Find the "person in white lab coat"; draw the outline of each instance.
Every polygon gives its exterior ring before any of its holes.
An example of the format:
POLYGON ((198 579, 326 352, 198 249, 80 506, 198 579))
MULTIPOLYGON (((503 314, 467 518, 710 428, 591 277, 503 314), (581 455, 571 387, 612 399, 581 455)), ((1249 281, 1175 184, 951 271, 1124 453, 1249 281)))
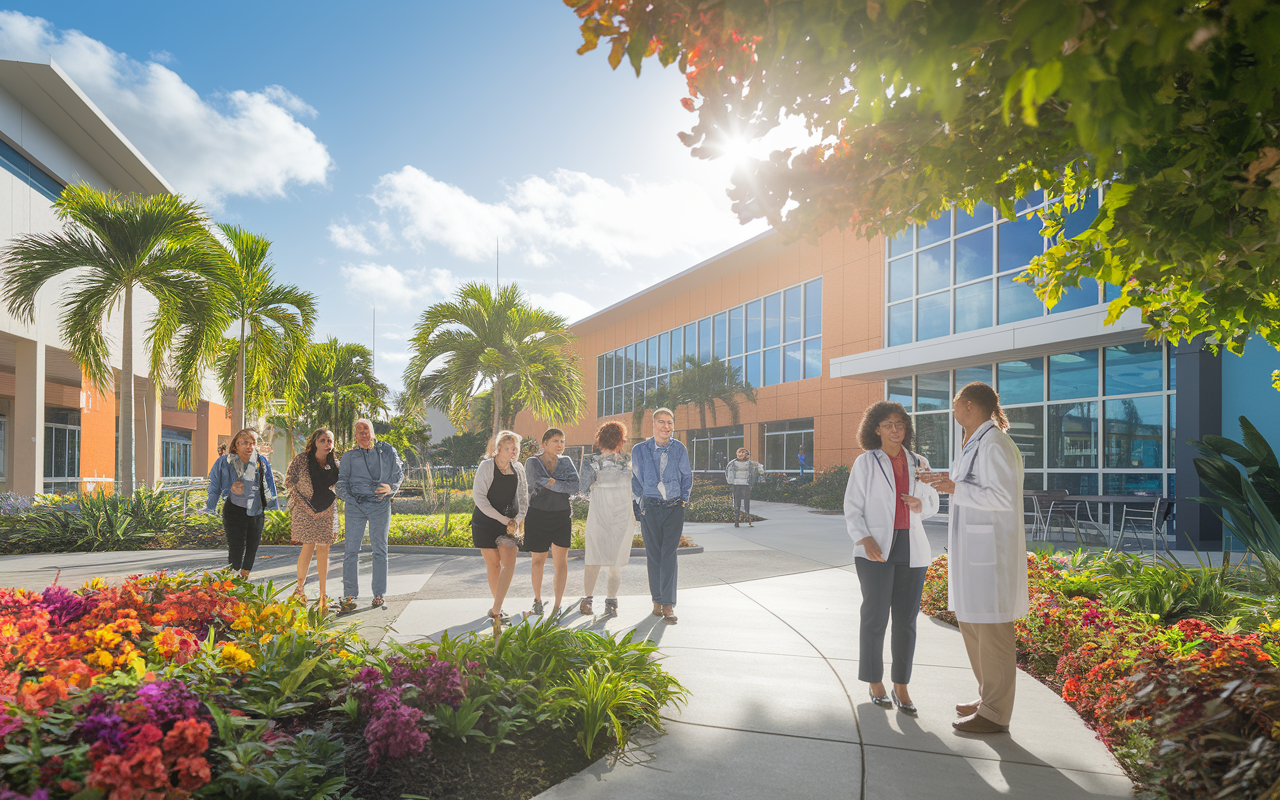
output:
POLYGON ((948 537, 949 608, 956 614, 979 689, 979 699, 955 706, 959 717, 952 726, 966 733, 992 733, 1008 730, 1012 712, 1016 673, 1016 648, 1015 621, 1028 612, 1027 557, 1022 503, 1023 463, 1020 451, 1006 431, 1008 424, 995 391, 985 383, 973 382, 959 390, 952 405, 955 420, 964 430, 963 446, 949 473, 921 474, 938 492, 951 494, 948 537))
POLYGON ((915 478, 917 468, 928 471, 928 460, 910 451, 913 433, 910 416, 900 403, 880 401, 865 411, 859 431, 860 446, 866 451, 856 459, 851 469, 844 502, 847 530, 854 543, 855 566, 863 596, 860 617, 859 679, 868 683, 871 701, 887 708, 891 703, 912 716, 917 712, 908 692, 916 639, 916 622, 931 551, 921 522, 939 511, 937 490, 915 478), (883 650, 885 631, 892 613, 891 649, 893 690, 887 694, 883 683, 883 650))

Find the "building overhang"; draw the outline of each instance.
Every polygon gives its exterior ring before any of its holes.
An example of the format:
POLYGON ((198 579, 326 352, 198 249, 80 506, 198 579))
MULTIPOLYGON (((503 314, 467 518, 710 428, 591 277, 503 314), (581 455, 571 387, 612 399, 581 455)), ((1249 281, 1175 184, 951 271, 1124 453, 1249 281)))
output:
POLYGON ((51 58, 48 63, 0 60, 0 84, 117 189, 123 192, 147 195, 176 193, 172 187, 123 134, 96 106, 51 58))
POLYGON ((1138 309, 1129 309, 1112 325, 1106 325, 1107 306, 1101 305, 940 338, 861 353, 834 359, 829 363, 830 377, 871 381, 1041 356, 1077 349, 1127 343, 1143 339, 1147 329, 1138 309))

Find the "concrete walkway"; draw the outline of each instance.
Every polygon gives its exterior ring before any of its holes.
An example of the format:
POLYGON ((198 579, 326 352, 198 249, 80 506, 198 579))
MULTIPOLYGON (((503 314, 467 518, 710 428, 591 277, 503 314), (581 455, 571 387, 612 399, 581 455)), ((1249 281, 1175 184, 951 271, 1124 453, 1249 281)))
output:
MULTIPOLYGON (((1132 796, 1131 783, 1104 747, 1058 695, 1021 672, 1011 732, 989 736, 956 735, 950 727, 955 703, 972 699, 976 688, 958 630, 922 616, 911 689, 920 714, 916 719, 872 706, 857 675, 860 591, 842 518, 788 505, 759 503, 752 509, 768 519, 749 529, 723 524, 691 524, 685 529, 707 552, 680 558, 679 624, 670 626, 651 616, 643 558, 634 558, 624 572, 619 616, 606 624, 577 614, 583 562, 571 560, 564 625, 617 632, 630 629, 659 643, 668 670, 692 692, 686 708, 664 710, 667 734, 639 742, 620 763, 608 758, 539 796, 548 800, 829 797, 875 800, 939 798, 1075 798, 1132 796)), ((438 637, 444 631, 484 630, 488 591, 480 558, 393 554, 387 611, 363 608, 351 617, 368 636, 409 642, 438 637)), ((224 555, 214 550, 160 553, 41 555, 0 560, 0 585, 45 586, 61 567, 63 585, 76 585, 95 574, 119 576, 138 571, 219 566, 224 555)), ((264 548, 254 578, 293 581, 295 548, 264 548)), ((521 558, 505 610, 517 613, 531 605, 528 558, 521 558)), ((935 556, 945 544, 945 526, 929 525, 929 537, 935 556)), ((340 592, 340 558, 336 553, 329 576, 331 597, 340 592)), ((360 579, 368 602, 368 555, 364 555, 360 579)), ((550 603, 551 574, 548 566, 542 598, 550 603)), ((308 593, 316 594, 313 569, 308 593)))

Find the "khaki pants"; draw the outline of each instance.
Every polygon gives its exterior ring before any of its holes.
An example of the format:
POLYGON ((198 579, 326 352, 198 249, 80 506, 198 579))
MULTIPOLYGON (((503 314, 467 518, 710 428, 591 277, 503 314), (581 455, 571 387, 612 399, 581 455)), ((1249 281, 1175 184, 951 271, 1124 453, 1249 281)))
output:
POLYGON ((971 664, 972 669, 978 682, 981 702, 977 713, 990 721, 1007 726, 1011 718, 1014 700, 1016 676, 1016 644, 1015 623, 970 623, 960 622, 959 625, 971 664))

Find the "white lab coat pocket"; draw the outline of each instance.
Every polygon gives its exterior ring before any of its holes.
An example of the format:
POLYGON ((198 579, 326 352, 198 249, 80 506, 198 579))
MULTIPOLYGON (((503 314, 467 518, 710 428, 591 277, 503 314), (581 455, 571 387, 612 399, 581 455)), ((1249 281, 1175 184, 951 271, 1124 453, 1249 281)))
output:
POLYGON ((994 526, 990 524, 970 524, 966 526, 964 540, 967 563, 977 566, 989 566, 996 564, 996 538, 994 526))

